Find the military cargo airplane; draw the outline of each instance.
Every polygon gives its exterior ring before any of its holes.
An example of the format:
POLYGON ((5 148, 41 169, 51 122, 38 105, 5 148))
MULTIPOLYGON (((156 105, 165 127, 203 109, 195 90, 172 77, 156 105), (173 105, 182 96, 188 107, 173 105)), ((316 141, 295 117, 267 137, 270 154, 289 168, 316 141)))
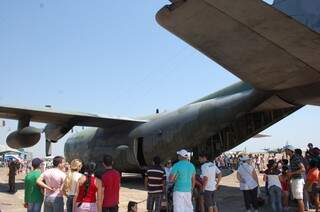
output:
POLYGON ((57 112, 49 108, 39 109, 0 106, 0 118, 18 119, 18 129, 7 137, 7 143, 10 147, 19 148, 32 146, 39 141, 41 130, 29 126, 31 121, 47 123, 43 131, 46 138, 46 154, 50 153, 50 143, 56 142, 75 126, 90 126, 90 128, 75 134, 66 141, 64 151, 67 159, 79 158, 85 161, 95 161, 100 163, 103 154, 111 154, 116 161, 115 167, 121 171, 138 172, 151 163, 153 156, 158 155, 164 159, 173 157, 179 148, 189 148, 195 155, 205 150, 212 158, 236 146, 306 105, 320 105, 320 60, 319 9, 317 17, 310 13, 309 7, 319 7, 320 3, 316 1, 292 0, 288 1, 278 0, 271 6, 259 0, 177 0, 165 6, 157 13, 156 18, 159 24, 243 80, 235 84, 190 103, 174 111, 137 119, 125 118, 101 117, 93 114, 57 112), (301 14, 303 18, 294 15, 301 14))
POLYGON ((275 154, 283 152, 283 148, 278 148, 274 149, 268 148, 264 148, 263 150, 270 154, 275 154))

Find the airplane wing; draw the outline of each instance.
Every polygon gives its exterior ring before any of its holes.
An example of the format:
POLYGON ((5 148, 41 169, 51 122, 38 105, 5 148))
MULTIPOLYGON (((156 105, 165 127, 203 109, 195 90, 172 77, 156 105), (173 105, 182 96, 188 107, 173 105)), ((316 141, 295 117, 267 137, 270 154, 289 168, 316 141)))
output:
POLYGON ((157 14, 156 18, 159 24, 188 43, 225 68, 246 82, 259 89, 264 90, 278 90, 291 88, 315 83, 320 81, 320 34, 311 30, 295 20, 260 0, 188 0, 186 1, 180 0, 171 5, 163 7, 157 14))
POLYGON ((19 120, 25 118, 29 119, 34 122, 49 123, 53 124, 62 125, 66 124, 74 126, 89 126, 96 127, 107 128, 126 123, 133 123, 131 124, 140 123, 145 123, 147 120, 140 120, 128 118, 116 117, 102 117, 97 115, 84 113, 60 112, 55 111, 50 108, 39 109, 20 107, 4 106, 0 106, 0 118, 13 119, 19 120))
POLYGON ((258 133, 258 134, 255 135, 251 138, 259 138, 270 137, 270 135, 258 133))

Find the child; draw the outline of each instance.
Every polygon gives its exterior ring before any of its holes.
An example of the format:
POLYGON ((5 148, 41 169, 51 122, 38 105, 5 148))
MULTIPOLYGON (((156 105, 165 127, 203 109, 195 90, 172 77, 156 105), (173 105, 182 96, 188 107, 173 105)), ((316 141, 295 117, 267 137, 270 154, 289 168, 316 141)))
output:
POLYGON ((281 172, 280 171, 277 167, 277 165, 274 160, 269 160, 268 167, 269 168, 265 171, 264 180, 269 183, 268 184, 269 197, 270 197, 272 209, 275 212, 282 211, 282 200, 281 196, 282 192, 282 187, 281 185, 279 176, 281 172))
POLYGON ((282 172, 280 176, 279 176, 282 188, 282 192, 283 202, 284 211, 288 211, 289 194, 289 176, 287 175, 288 167, 284 165, 282 168, 282 172))
POLYGON ((137 202, 131 201, 129 201, 128 206, 128 212, 137 212, 137 202))
POLYGON ((312 160, 311 160, 309 165, 310 167, 310 168, 307 175, 307 180, 306 185, 307 191, 308 191, 311 198, 314 202, 315 207, 317 212, 319 211, 319 193, 317 188, 318 182, 319 172, 316 161, 312 160))

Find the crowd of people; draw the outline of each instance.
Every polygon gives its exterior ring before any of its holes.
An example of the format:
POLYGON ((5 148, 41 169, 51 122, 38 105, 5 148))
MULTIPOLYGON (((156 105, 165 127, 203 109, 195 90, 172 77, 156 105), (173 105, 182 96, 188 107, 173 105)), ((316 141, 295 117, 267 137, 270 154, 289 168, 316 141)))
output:
POLYGON ((266 199, 271 205, 272 211, 277 212, 288 211, 290 199, 297 202, 299 212, 306 211, 313 207, 318 212, 319 208, 320 178, 319 172, 320 164, 320 149, 309 143, 308 148, 304 156, 301 149, 297 149, 290 145, 285 146, 282 150, 286 153, 280 158, 270 155, 266 164, 267 168, 264 170, 256 166, 256 157, 241 156, 239 166, 237 170, 237 177, 240 183, 240 188, 243 192, 245 204, 247 211, 253 210, 258 212, 259 202, 264 201, 261 196, 259 200, 259 193, 261 194, 258 177, 256 170, 263 174, 263 179, 265 183, 266 199))
MULTIPOLYGON (((11 158, 7 160, 1 160, 2 164, 1 167, 7 167, 9 170, 8 177, 9 177, 8 181, 9 187, 9 192, 11 193, 15 193, 17 190, 15 181, 16 175, 21 174, 26 174, 32 170, 31 161, 32 160, 23 159, 17 156, 15 158, 11 158)), ((40 166, 41 173, 42 172, 47 168, 50 168, 46 162, 42 162, 40 166)))
POLYGON ((219 186, 221 179, 221 168, 235 168, 237 172, 237 179, 244 198, 245 211, 258 211, 260 206, 268 202, 271 207, 270 209, 275 212, 289 211, 289 203, 293 202, 297 202, 297 211, 302 212, 313 208, 318 212, 319 208, 320 178, 319 172, 320 164, 320 149, 309 143, 308 148, 304 155, 301 149, 297 149, 290 145, 285 146, 282 150, 282 154, 270 154, 266 156, 262 154, 221 155, 211 162, 207 154, 200 153, 197 160, 201 164, 198 172, 195 166, 191 163, 197 161, 193 158, 190 162, 190 154, 185 150, 177 151, 178 161, 172 166, 171 160, 166 162, 164 169, 160 166, 160 157, 155 157, 153 161, 154 165, 146 173, 145 185, 148 190, 147 211, 160 211, 162 200, 164 196, 167 200, 167 209, 175 211, 198 211, 202 212, 207 211, 218 211, 218 207, 215 200, 215 193, 219 190, 219 186), (259 174, 263 178, 265 190, 264 195, 261 190, 259 180, 259 174), (172 204, 170 204, 170 198, 172 198, 172 204))
POLYGON ((217 167, 215 162, 209 161, 209 158, 207 154, 201 153, 198 159, 201 164, 200 173, 198 173, 194 164, 190 161, 191 157, 189 152, 184 149, 177 152, 178 160, 173 166, 171 160, 167 161, 164 168, 160 167, 161 161, 157 156, 153 158, 153 165, 147 170, 145 180, 145 186, 148 191, 147 206, 148 211, 161 211, 161 202, 166 202, 166 211, 175 211, 180 212, 195 211, 218 211, 218 210, 215 200, 215 191, 218 189, 222 174, 219 168, 217 167))
MULTIPOLYGON (((238 154, 222 155, 212 160, 206 153, 200 153, 197 158, 191 158, 192 153, 184 149, 177 152, 177 160, 173 164, 171 160, 163 161, 157 155, 153 159, 153 165, 146 170, 144 179, 145 187, 148 193, 146 204, 148 211, 160 211, 164 208, 168 211, 182 212, 201 211, 218 212, 218 206, 215 199, 222 176, 222 169, 235 169, 237 172, 236 176, 244 198, 245 211, 258 211, 260 206, 267 200, 273 212, 288 211, 292 199, 297 203, 299 212, 313 208, 319 211, 320 177, 319 173, 320 159, 320 149, 308 143, 308 149, 303 156, 301 149, 297 149, 290 145, 285 146, 283 150, 284 154, 270 154, 266 157, 262 154, 238 154), (262 193, 261 184, 262 180, 258 180, 262 176, 265 189, 262 193)), ((109 155, 104 155, 102 160, 105 171, 100 177, 95 176, 96 166, 93 162, 86 164, 77 159, 72 160, 70 164, 66 163, 62 156, 53 157, 53 167, 45 170, 41 168, 44 161, 39 158, 34 158, 31 163, 33 170, 27 173, 25 177, 25 206, 28 212, 39 212, 43 206, 45 211, 62 212, 66 207, 68 212, 96 211, 109 212, 118 211, 120 183, 120 173, 113 168, 113 158, 109 155), (66 198, 66 205, 63 203, 66 198)), ((137 211, 138 202, 130 201, 128 205, 128 211, 137 211)), ((15 162, 11 166, 18 166, 15 162)))
MULTIPOLYGON (((62 212, 66 206, 68 212, 98 211, 107 212, 114 212, 118 211, 120 184, 120 173, 112 168, 113 162, 111 155, 105 155, 103 158, 103 164, 105 171, 99 178, 95 176, 96 163, 83 164, 80 160, 76 159, 67 164, 62 156, 57 156, 53 158, 53 167, 45 170, 41 172, 41 165, 44 161, 39 158, 34 158, 31 163, 33 170, 27 173, 25 177, 25 203, 24 205, 28 212, 39 212, 43 206, 45 212, 62 212), (66 205, 64 203, 64 196, 67 198, 66 205)), ((206 211, 216 211, 217 209, 214 198, 214 192, 217 188, 221 179, 221 172, 214 162, 210 162, 207 155, 201 154, 198 160, 203 164, 201 167, 201 179, 196 179, 196 170, 194 165, 190 162, 191 154, 187 151, 183 149, 177 152, 178 160, 172 167, 171 160, 167 161, 164 168, 161 166, 162 162, 160 158, 156 156, 153 159, 153 164, 145 173, 145 185, 148 192, 147 205, 147 211, 160 211, 163 202, 167 202, 167 207, 169 211, 193 211, 197 204, 194 201, 194 188, 202 188, 198 191, 203 193, 203 198, 201 203, 206 211)), ((137 202, 131 201, 128 204, 128 211, 133 212, 137 211, 137 202)))
MULTIPOLYGON (((109 155, 103 155, 103 164, 105 171, 99 178, 95 176, 96 164, 92 162, 88 164, 83 164, 80 160, 76 159, 72 160, 70 164, 67 164, 62 156, 57 156, 53 158, 53 168, 46 169, 44 172, 41 172, 40 167, 43 162, 40 158, 33 158, 32 163, 33 171, 29 172, 25 177, 25 205, 24 205, 28 212, 40 212, 43 204, 44 212, 64 212, 64 196, 68 197, 66 203, 67 212, 95 212, 99 211, 106 212, 114 212, 118 211, 120 183, 120 173, 113 168, 113 158, 109 155)), ((135 211, 136 205, 131 201, 129 204, 130 211, 135 211)))

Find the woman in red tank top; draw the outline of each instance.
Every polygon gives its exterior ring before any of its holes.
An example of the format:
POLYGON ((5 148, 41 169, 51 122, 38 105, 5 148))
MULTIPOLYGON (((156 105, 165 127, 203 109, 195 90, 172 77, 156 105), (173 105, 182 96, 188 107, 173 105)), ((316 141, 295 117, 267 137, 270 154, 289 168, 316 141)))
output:
POLYGON ((282 174, 279 176, 282 188, 283 202, 283 206, 286 211, 288 209, 289 197, 289 178, 287 174, 288 168, 287 166, 282 166, 282 174))
POLYGON ((97 178, 93 174, 95 170, 95 163, 91 163, 87 166, 84 166, 84 176, 81 177, 78 182, 73 205, 73 212, 96 212, 98 211, 97 198, 98 186, 101 181, 97 178))

